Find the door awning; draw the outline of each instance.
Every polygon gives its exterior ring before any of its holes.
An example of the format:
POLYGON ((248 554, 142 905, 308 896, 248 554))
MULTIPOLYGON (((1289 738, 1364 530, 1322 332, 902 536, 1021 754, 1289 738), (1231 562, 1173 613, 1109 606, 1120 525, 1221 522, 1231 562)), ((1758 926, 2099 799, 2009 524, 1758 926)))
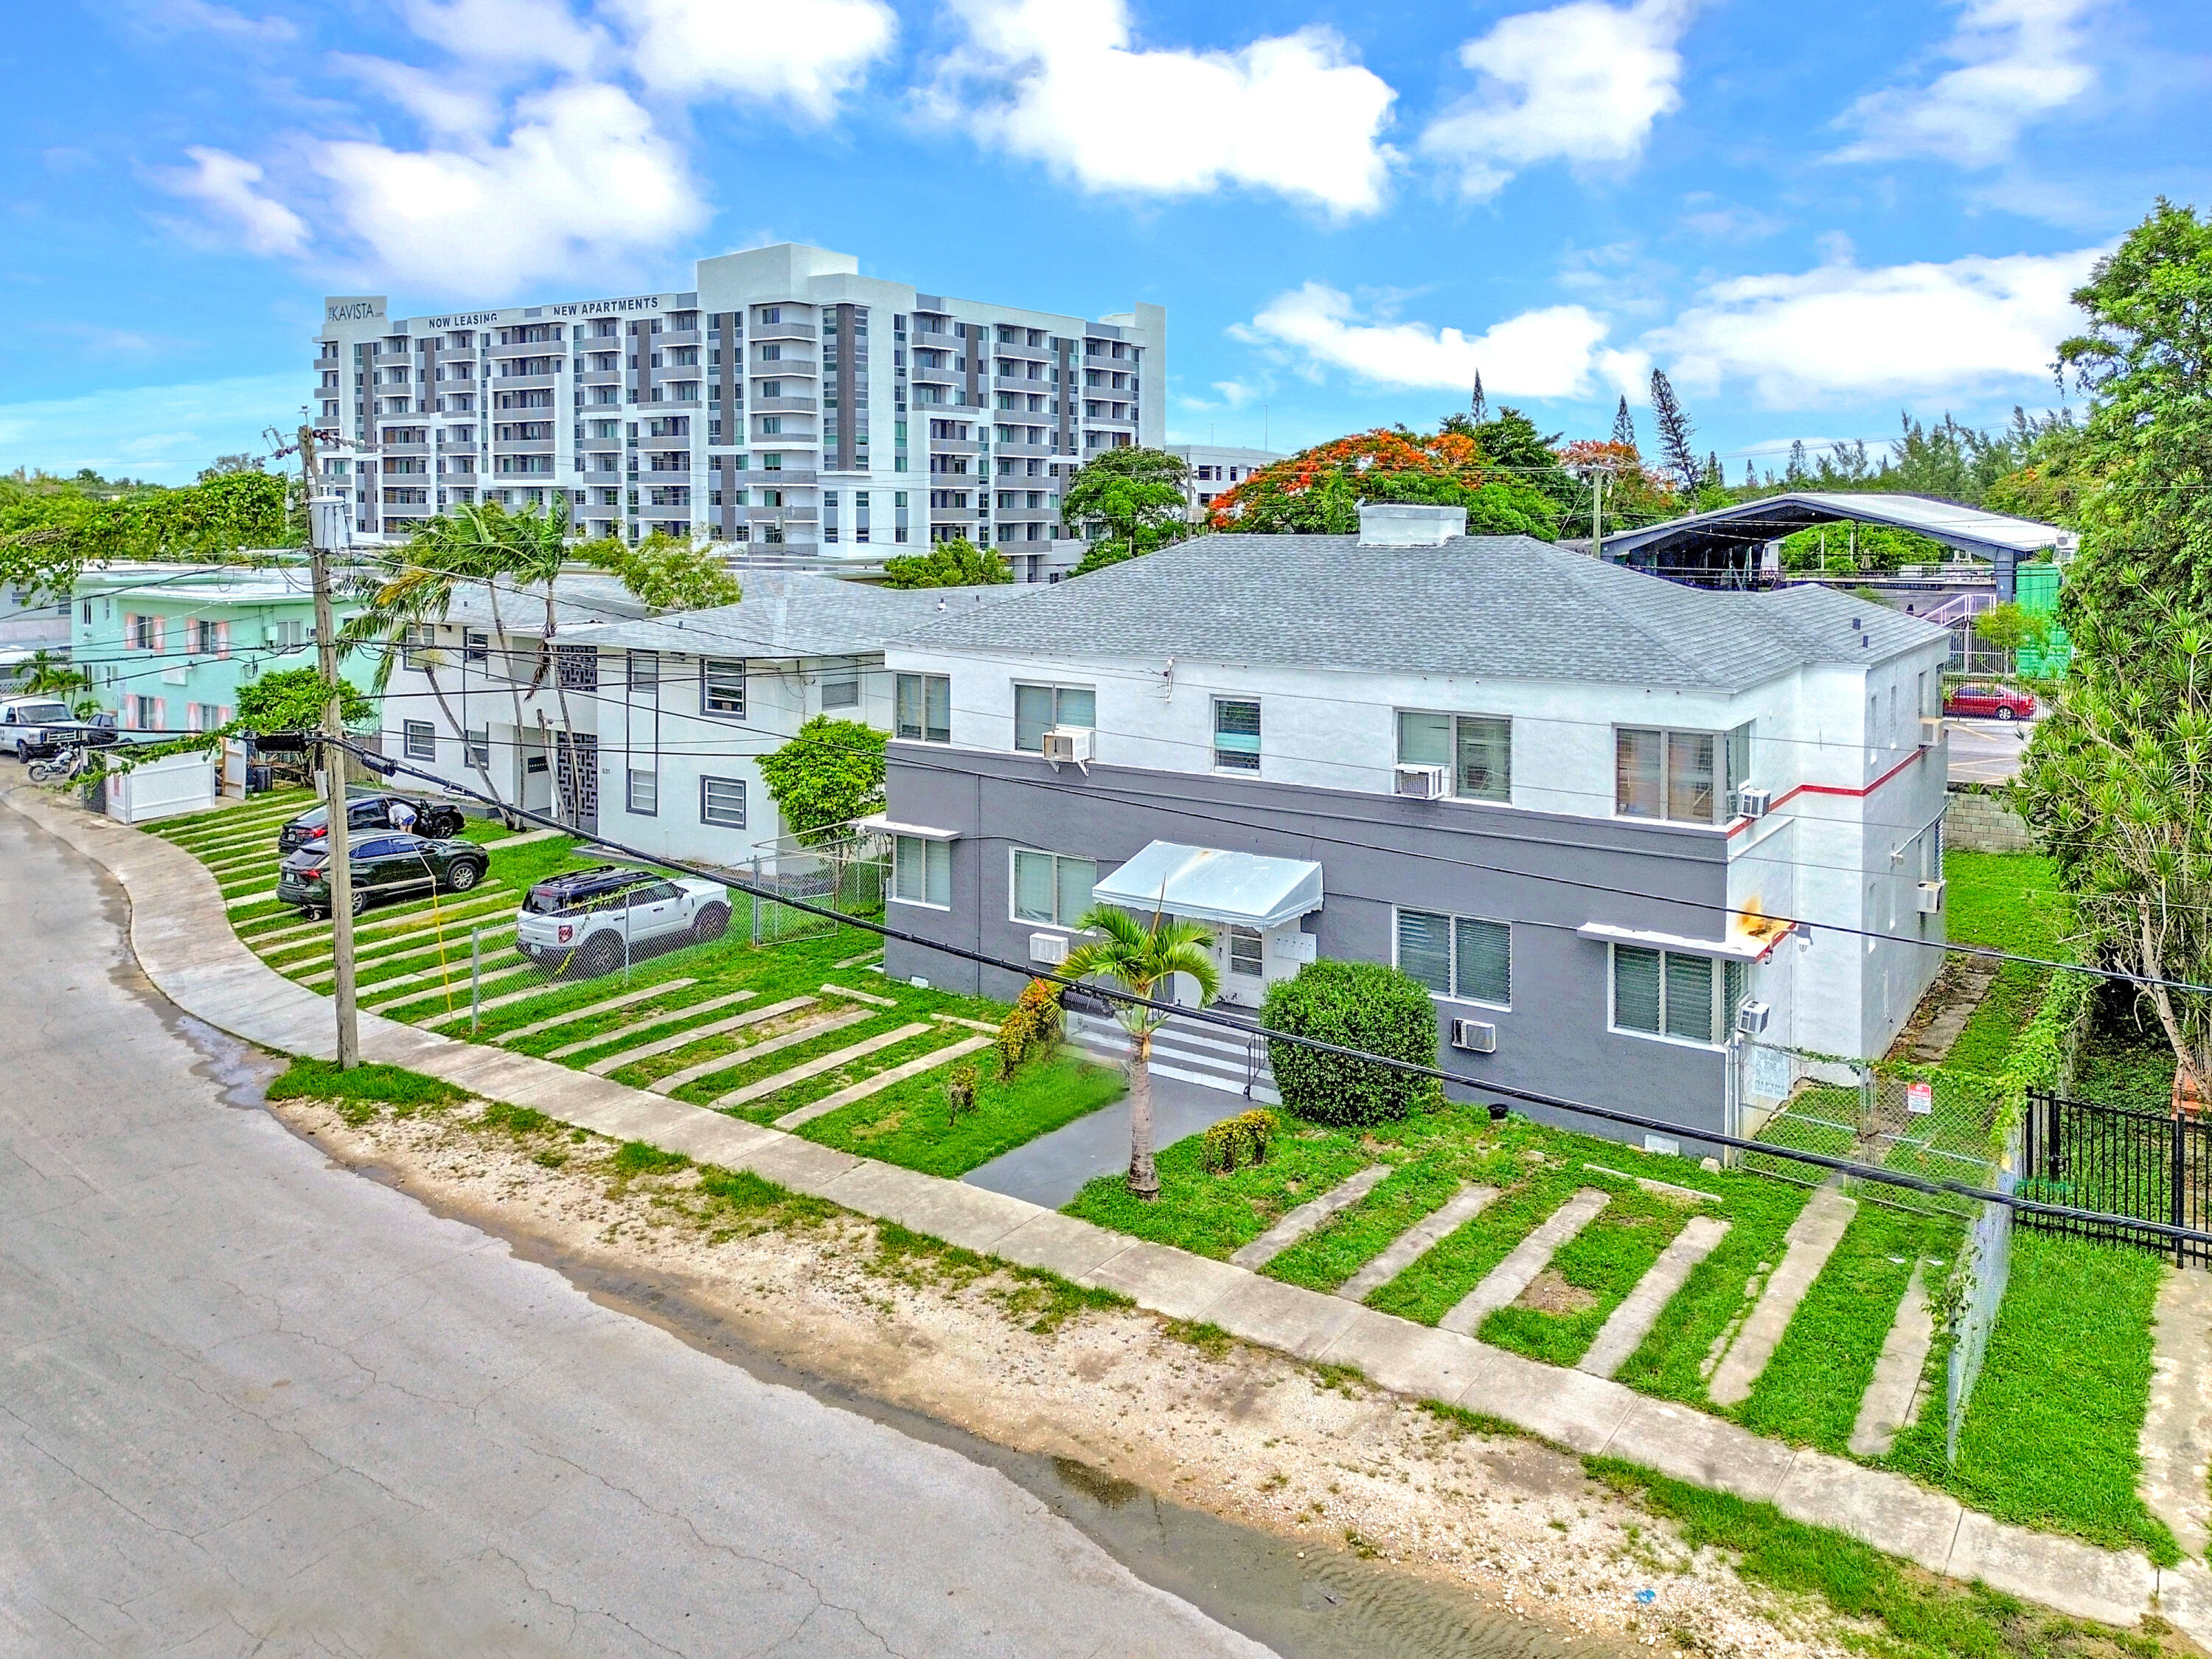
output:
POLYGON ((1594 921, 1583 924, 1576 929, 1579 938, 1749 963, 1765 961, 1789 930, 1774 930, 1767 937, 1737 933, 1723 940, 1703 939, 1594 921))
POLYGON ((1177 916, 1265 929, 1283 925, 1319 908, 1323 902, 1322 872, 1319 863, 1154 842, 1093 888, 1094 898, 1137 913, 1161 909, 1177 916))

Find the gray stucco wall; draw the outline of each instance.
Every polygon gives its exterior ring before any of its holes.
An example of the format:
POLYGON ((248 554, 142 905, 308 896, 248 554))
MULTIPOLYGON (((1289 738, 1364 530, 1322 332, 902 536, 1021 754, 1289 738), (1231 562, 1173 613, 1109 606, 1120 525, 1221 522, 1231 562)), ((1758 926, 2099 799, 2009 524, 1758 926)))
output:
MULTIPOLYGON (((1572 931, 1592 920, 1715 939, 1725 925, 1726 849, 1720 837, 1682 829, 1194 775, 1101 766, 1055 772, 1038 757, 895 742, 888 750, 888 815, 893 821, 955 830, 950 909, 890 905, 892 927, 1021 964, 1032 927, 1011 918, 1011 848, 1019 847, 1096 858, 1102 878, 1155 839, 1320 862, 1326 902, 1305 924, 1323 957, 1389 962, 1395 905, 1512 921, 1513 1008, 1438 1002, 1439 1044, 1453 1016, 1495 1021, 1498 1051, 1488 1056, 1443 1048, 1443 1065, 1476 1085, 1449 1091, 1455 1098, 1484 1099, 1480 1079, 1663 1118, 1691 1135, 1723 1127, 1723 1056, 1719 1050, 1610 1031, 1607 949, 1572 931)), ((985 968, 916 945, 890 942, 885 972, 966 992, 1011 999, 1025 981, 1020 971, 985 968)), ((1569 1126, 1640 1142, 1643 1134, 1580 1116, 1559 1117, 1569 1126)), ((1514 1101, 1537 1118, 1555 1115, 1514 1101)))

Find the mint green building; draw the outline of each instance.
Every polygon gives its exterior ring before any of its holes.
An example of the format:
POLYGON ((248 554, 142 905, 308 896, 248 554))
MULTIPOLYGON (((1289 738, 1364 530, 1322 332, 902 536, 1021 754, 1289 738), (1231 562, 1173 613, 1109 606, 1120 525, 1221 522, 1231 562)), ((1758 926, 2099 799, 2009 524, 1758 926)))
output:
MULTIPOLYGON (((240 690, 264 672, 315 664, 313 605, 306 564, 302 562, 264 567, 119 564, 82 573, 71 592, 70 637, 72 662, 92 679, 91 694, 125 731, 175 734, 213 729, 234 718, 240 690)), ((344 677, 366 688, 374 668, 374 654, 357 651, 342 668, 344 677)), ((359 607, 337 601, 333 611, 340 625, 359 607)))
POLYGON ((2015 599, 2024 612, 2046 619, 2047 631, 2043 647, 2025 644, 2016 653, 2016 669, 2024 677, 2060 678, 2065 676, 2072 656, 2071 641, 2055 617, 2063 579, 2059 567, 2051 562, 2035 562, 2019 565, 2014 573, 2015 599))

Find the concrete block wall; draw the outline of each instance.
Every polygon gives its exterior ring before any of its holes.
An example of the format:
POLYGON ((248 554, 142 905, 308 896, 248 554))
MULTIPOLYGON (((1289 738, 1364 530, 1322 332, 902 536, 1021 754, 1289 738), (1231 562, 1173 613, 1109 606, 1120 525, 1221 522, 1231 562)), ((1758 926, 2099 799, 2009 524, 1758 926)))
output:
POLYGON ((2024 820, 1998 797, 1980 791, 1954 787, 1949 792, 1944 824, 1944 841, 1947 848, 1978 852, 2020 853, 2035 851, 2034 837, 2024 820))

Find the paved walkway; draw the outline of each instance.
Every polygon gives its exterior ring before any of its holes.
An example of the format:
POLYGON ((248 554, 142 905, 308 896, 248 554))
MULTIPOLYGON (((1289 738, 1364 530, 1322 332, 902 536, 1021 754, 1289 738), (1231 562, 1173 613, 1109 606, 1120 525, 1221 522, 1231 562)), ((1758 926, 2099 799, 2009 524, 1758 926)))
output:
POLYGON ((2208 1504, 2208 1460, 2212 1458, 2212 1273, 2198 1268, 2168 1271, 2157 1298, 2154 1331, 2153 1377, 2146 1419, 2140 1440, 2142 1467, 2139 1489, 2147 1506, 2172 1528, 2184 1553, 2201 1558, 2212 1538, 2212 1504, 2208 1504))
MULTIPOLYGON (((635 1139, 763 1177, 966 1248, 1115 1291, 1168 1317, 1212 1322, 1235 1336, 1309 1360, 1356 1367, 1378 1387, 1492 1415, 1577 1451, 1620 1458, 1692 1484, 1773 1504, 1788 1517, 1839 1530, 1936 1572, 1990 1586, 2076 1617, 2130 1626, 2150 1608, 2197 1640, 2212 1639, 2212 1573, 2197 1562, 2161 1571, 2145 1558, 2000 1522, 1899 1475, 1763 1438, 1730 1422, 1581 1372, 1544 1364, 1452 1332, 1416 1325, 1330 1295, 1269 1280, 1228 1263, 1128 1237, 1000 1194, 879 1163, 527 1056, 457 1041, 368 1015, 360 1021, 364 1058, 419 1069, 488 1097, 530 1107, 611 1139, 635 1139)), ((19 787, 5 802, 112 870, 131 897, 131 941, 145 973, 173 1002, 210 1024, 275 1050, 329 1057, 333 1042, 329 1002, 273 973, 228 932, 213 879, 182 849, 19 787)))
MULTIPOLYGON (((1054 1210, 1069 1202, 1087 1182, 1097 1176, 1127 1170, 1131 1151, 1128 1112, 1126 1100, 1088 1114, 982 1164, 963 1177, 965 1183, 1054 1210)), ((1155 1148, 1166 1146, 1252 1107, 1253 1103, 1221 1091, 1161 1076, 1155 1069, 1152 1083, 1155 1148)))

